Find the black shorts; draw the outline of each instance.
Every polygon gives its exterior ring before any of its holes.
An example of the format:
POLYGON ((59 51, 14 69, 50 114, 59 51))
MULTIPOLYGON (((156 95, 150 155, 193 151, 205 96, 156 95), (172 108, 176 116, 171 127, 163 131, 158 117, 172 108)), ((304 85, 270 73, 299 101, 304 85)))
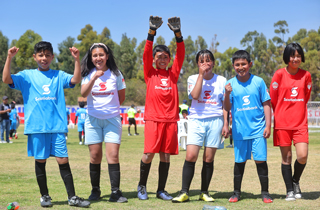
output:
POLYGON ((132 124, 136 125, 136 121, 135 118, 129 118, 129 125, 133 125, 132 124))

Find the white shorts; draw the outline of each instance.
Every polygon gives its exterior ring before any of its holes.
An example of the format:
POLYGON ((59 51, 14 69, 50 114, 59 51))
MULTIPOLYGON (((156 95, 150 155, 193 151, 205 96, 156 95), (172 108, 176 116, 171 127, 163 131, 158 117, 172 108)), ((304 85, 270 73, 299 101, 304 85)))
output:
POLYGON ((88 115, 87 116, 85 120, 85 144, 88 145, 100 143, 102 142, 111 143, 121 144, 122 127, 120 115, 112 118, 106 119, 99 119, 95 117, 88 115))
POLYGON ((219 116, 221 117, 215 117, 200 119, 192 119, 194 118, 189 119, 188 126, 188 130, 187 145, 193 145, 202 146, 221 149, 224 148, 224 143, 221 143, 221 137, 223 125, 223 116, 219 116))

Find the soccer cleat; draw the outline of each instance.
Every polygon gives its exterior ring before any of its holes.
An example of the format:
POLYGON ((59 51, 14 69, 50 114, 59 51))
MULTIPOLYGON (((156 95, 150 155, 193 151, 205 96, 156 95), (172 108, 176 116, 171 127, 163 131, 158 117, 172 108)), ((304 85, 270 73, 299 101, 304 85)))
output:
POLYGON ((293 182, 294 194, 296 199, 301 199, 302 197, 301 190, 299 184, 300 183, 297 183, 293 182))
POLYGON ((148 198, 147 192, 146 190, 146 186, 140 185, 138 185, 137 190, 138 191, 137 196, 140 200, 147 200, 148 198))
POLYGON ((40 203, 42 207, 52 207, 52 205, 51 200, 52 200, 50 196, 48 195, 43 195, 40 199, 40 203))
POLYGON ((138 133, 133 134, 136 136, 140 134, 138 133))
POLYGON ((227 145, 226 148, 233 148, 233 145, 231 144, 229 145, 227 145))
POLYGON ((90 202, 89 201, 85 201, 84 199, 77 196, 73 196, 72 198, 68 200, 68 204, 71 206, 84 207, 88 207, 90 206, 90 202))
POLYGON ((201 200, 209 202, 213 202, 216 200, 210 196, 208 192, 201 192, 200 197, 199 195, 199 200, 201 200))
POLYGON ((119 190, 115 190, 114 192, 113 190, 109 199, 109 202, 116 202, 121 203, 128 202, 127 198, 123 196, 121 191, 119 190))
POLYGON ((89 200, 99 200, 100 198, 101 193, 100 188, 93 188, 91 192, 91 194, 88 199, 89 200))
POLYGON ((232 196, 229 198, 229 202, 238 202, 240 199, 240 192, 234 192, 232 196))
POLYGON ((15 139, 19 138, 18 137, 18 133, 15 134, 15 139))
POLYGON ((157 198, 158 198, 166 201, 171 200, 174 198, 167 193, 169 192, 162 190, 164 191, 161 191, 157 192, 157 196, 156 194, 157 198))
POLYGON ((79 144, 80 145, 84 144, 80 141, 79 144))
POLYGON ((128 136, 132 136, 132 134, 130 133, 128 133, 128 136))
POLYGON ((294 193, 294 191, 289 191, 286 196, 285 200, 288 201, 295 201, 296 199, 294 193))
POLYGON ((172 201, 173 203, 177 203, 188 202, 189 200, 189 198, 188 193, 180 191, 180 192, 177 197, 173 198, 172 201))
POLYGON ((268 192, 264 192, 266 193, 262 193, 262 199, 264 203, 272 203, 273 201, 273 199, 268 192))

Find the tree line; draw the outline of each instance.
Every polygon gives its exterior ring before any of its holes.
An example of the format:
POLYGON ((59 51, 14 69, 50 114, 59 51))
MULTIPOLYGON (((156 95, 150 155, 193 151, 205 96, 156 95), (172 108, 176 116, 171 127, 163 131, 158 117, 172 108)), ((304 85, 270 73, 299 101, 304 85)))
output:
MULTIPOLYGON (((289 27, 285 19, 274 23, 274 31, 275 35, 272 39, 268 39, 262 32, 250 31, 241 39, 240 43, 242 47, 250 53, 253 64, 250 72, 263 78, 269 88, 273 74, 276 70, 285 66, 282 57, 283 52, 286 45, 292 42, 297 42, 302 46, 305 54, 305 63, 301 64, 300 68, 307 70, 312 74, 313 86, 311 100, 320 102, 320 27, 316 30, 312 30, 300 29, 293 37, 286 37, 289 32, 289 27)), ((68 48, 74 46, 79 49, 81 57, 85 54, 92 44, 97 42, 106 44, 112 49, 118 66, 124 76, 127 85, 126 92, 126 99, 123 105, 130 105, 133 103, 137 105, 145 105, 146 85, 144 81, 143 66, 142 58, 146 39, 138 44, 136 38, 130 38, 124 33, 119 45, 112 40, 110 31, 106 26, 99 35, 90 24, 81 29, 81 33, 77 36, 77 40, 70 36, 58 44, 58 54, 54 52, 56 58, 51 64, 51 69, 58 69, 73 74, 74 66, 74 62, 72 57, 68 48)), ((180 100, 187 99, 187 78, 191 75, 198 73, 198 69, 195 59, 197 52, 203 49, 208 49, 212 51, 216 59, 215 63, 214 72, 229 79, 235 76, 236 74, 233 68, 231 59, 234 52, 239 49, 230 47, 222 53, 218 51, 219 44, 216 33, 208 44, 200 34, 194 41, 191 36, 184 36, 185 47, 186 51, 185 58, 178 83, 178 88, 180 100)), ((32 56, 34 45, 42 40, 42 36, 31 30, 27 30, 18 40, 13 39, 9 45, 9 39, 0 31, 0 52, 1 80, 2 82, 2 73, 7 55, 8 49, 13 46, 20 48, 19 52, 13 59, 11 67, 11 73, 14 74, 22 70, 27 69, 37 68, 37 65, 32 56)), ((0 96, 7 95, 10 99, 14 100, 19 104, 23 103, 21 92, 11 89, 5 84, 0 82, 0 96)), ((69 105, 77 105, 77 101, 80 96, 80 83, 73 89, 69 89, 65 90, 66 102, 69 105)), ((176 42, 174 36, 168 46, 171 52, 172 57, 170 67, 176 52, 176 42)), ((165 39, 161 36, 157 36, 154 45, 165 44, 165 39)))

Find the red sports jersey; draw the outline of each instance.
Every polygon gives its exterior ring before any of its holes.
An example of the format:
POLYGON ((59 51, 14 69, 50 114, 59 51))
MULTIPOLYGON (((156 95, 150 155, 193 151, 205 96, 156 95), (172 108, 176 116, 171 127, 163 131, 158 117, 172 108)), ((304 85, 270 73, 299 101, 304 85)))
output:
POLYGON ((272 79, 270 87, 270 92, 271 102, 274 114, 274 129, 299 130, 297 129, 308 128, 307 114, 307 103, 310 97, 312 87, 311 74, 305 70, 299 69, 295 75, 288 74, 285 67, 276 71, 272 79))
POLYGON ((143 56, 144 70, 144 77, 147 87, 144 118, 145 121, 149 120, 153 121, 164 122, 175 122, 179 120, 179 99, 178 94, 177 83, 181 69, 183 64, 185 53, 185 49, 184 42, 177 42, 177 46, 176 55, 172 66, 168 70, 162 69, 155 69, 153 66, 153 42, 147 39, 146 43, 143 56))

